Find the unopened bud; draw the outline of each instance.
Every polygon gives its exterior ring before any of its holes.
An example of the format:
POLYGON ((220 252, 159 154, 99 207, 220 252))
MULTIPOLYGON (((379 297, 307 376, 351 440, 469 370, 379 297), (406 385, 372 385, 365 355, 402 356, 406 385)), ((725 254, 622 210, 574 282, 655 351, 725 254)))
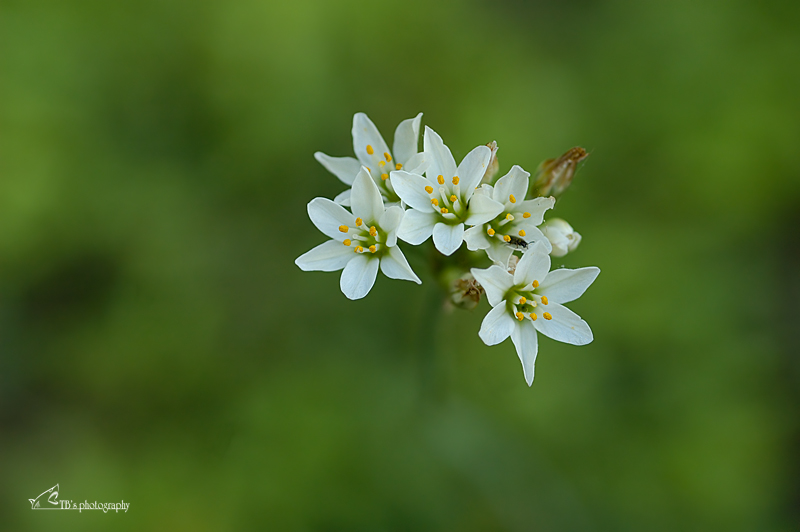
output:
POLYGON ((553 196, 558 197, 570 186, 578 163, 590 155, 582 147, 574 147, 569 150, 560 157, 556 159, 549 159, 540 164, 537 171, 533 186, 534 195, 539 196, 553 196))
POLYGON ((496 154, 498 150, 496 141, 493 141, 485 145, 491 149, 491 158, 480 184, 493 184, 494 179, 498 173, 499 169, 499 163, 496 154))
POLYGON ((471 273, 467 273, 455 280, 450 286, 450 300, 457 307, 468 310, 474 309, 478 304, 484 291, 483 287, 476 280, 471 273))
POLYGON ((519 261, 519 257, 516 255, 512 254, 509 258, 508 264, 507 265, 507 269, 508 273, 513 274, 515 273, 516 268, 519 261))
POLYGON ((542 232, 548 239, 552 246, 552 250, 550 254, 554 257, 561 257, 576 249, 581 240, 581 235, 573 230, 571 225, 564 220, 559 218, 554 218, 545 222, 540 228, 542 232))

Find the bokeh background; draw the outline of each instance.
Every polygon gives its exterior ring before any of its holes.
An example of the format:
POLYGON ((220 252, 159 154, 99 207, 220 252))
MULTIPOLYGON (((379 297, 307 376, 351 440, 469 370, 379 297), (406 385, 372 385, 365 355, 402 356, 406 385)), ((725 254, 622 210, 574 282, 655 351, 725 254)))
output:
POLYGON ((788 1, 557 2, 403 1, 3 1, 0 5, 0 527, 4 530, 168 530, 753 531, 800 530, 800 465, 798 301, 800 297, 800 3, 788 1), (528 170, 578 144, 592 152, 556 211, 585 236, 579 250, 555 262, 570 267, 599 265, 603 273, 585 296, 571 305, 594 328, 595 343, 580 348, 542 339, 533 388, 527 388, 512 344, 488 348, 476 336, 487 302, 474 312, 451 312, 430 326, 419 319, 435 285, 415 258, 424 286, 381 278, 366 300, 346 301, 335 274, 301 272, 292 261, 324 238, 307 219, 305 204, 316 196, 334 197, 345 187, 313 160, 314 151, 351 156, 350 122, 355 111, 367 112, 388 140, 398 122, 421 112, 460 158, 476 145, 497 139, 502 173, 518 163, 528 170), (27 501, 58 482, 63 500, 131 503, 128 514, 32 512, 27 501), (435 362, 421 360, 419 345, 435 342, 435 362))

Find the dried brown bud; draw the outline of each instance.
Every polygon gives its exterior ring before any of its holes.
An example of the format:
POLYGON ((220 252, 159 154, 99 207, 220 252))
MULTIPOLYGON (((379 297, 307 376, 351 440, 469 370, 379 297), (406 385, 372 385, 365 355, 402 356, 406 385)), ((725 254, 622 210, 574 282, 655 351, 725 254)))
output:
POLYGON ((491 142, 485 145, 490 148, 491 152, 491 158, 483 177, 480 184, 491 184, 496 176, 499 170, 499 163, 496 154, 498 150, 496 141, 491 142))
POLYGON ((539 196, 553 196, 558 197, 570 186, 578 163, 590 155, 582 147, 573 147, 557 159, 548 159, 539 165, 534 182, 533 189, 534 195, 539 196))
POLYGON ((457 279, 451 284, 450 291, 450 300, 456 306, 468 310, 474 309, 478 304, 484 291, 483 287, 476 280, 471 273, 467 273, 457 279))

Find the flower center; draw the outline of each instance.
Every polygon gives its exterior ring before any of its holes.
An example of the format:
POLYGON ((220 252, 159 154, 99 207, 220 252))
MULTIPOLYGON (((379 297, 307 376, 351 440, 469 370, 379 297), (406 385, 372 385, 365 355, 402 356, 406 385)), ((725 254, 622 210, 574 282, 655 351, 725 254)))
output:
POLYGON ((393 170, 398 170, 402 169, 402 164, 393 162, 392 155, 388 152, 380 154, 375 151, 372 145, 366 145, 366 154, 371 158, 372 164, 366 168, 377 185, 382 195, 386 198, 388 202, 392 203, 401 201, 399 197, 394 190, 389 179, 390 172, 393 170))
POLYGON ((505 299, 510 313, 519 321, 523 321, 526 319, 533 321, 537 321, 540 317, 550 321, 553 318, 546 308, 549 303, 547 296, 536 293, 539 285, 538 280, 534 280, 532 284, 515 286, 505 294, 505 299))
POLYGON ((342 225, 339 227, 339 231, 348 235, 343 241, 344 245, 352 248, 355 253, 371 253, 381 257, 385 252, 387 248, 385 244, 387 234, 374 225, 369 226, 360 218, 356 218, 353 227, 342 225))
POLYGON ((464 203, 461 193, 460 180, 459 176, 453 176, 448 182, 442 174, 437 177, 438 188, 427 184, 424 189, 430 198, 432 210, 440 215, 445 223, 452 225, 462 222, 466 219, 468 210, 464 203))

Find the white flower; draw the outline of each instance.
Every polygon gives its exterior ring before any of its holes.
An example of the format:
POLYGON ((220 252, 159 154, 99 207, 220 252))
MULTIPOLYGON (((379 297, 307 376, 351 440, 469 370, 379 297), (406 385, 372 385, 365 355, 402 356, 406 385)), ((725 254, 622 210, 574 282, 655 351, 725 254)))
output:
POLYGON ((340 281, 341 290, 348 299, 360 299, 367 295, 374 284, 379 266, 385 275, 390 278, 421 282, 410 267, 403 254, 397 246, 397 229, 404 215, 403 209, 398 206, 385 208, 377 186, 364 167, 357 174, 353 183, 351 199, 352 205, 352 214, 340 205, 326 198, 316 198, 308 204, 308 215, 317 228, 332 239, 312 249, 294 261, 303 271, 337 271, 343 269, 340 281))
MULTIPOLYGON (((374 124, 364 113, 356 113, 353 118, 352 132, 354 151, 357 158, 349 157, 332 157, 320 152, 314 153, 315 158, 327 169, 347 185, 352 185, 355 177, 363 165, 378 187, 386 203, 398 203, 400 200, 388 179, 391 171, 403 169, 417 173, 424 171, 424 155, 418 152, 419 131, 422 113, 413 118, 405 120, 397 126, 394 137, 393 154, 389 149, 383 138, 374 124)), ((335 197, 334 202, 347 206, 351 205, 351 190, 349 189, 335 197)))
POLYGON ((600 272, 599 268, 590 267, 573 270, 560 269, 549 272, 551 261, 545 245, 540 241, 526 251, 519 262, 513 275, 500 265, 494 265, 487 269, 471 269, 473 275, 484 288, 489 302, 493 307, 482 322, 479 336, 488 345, 496 345, 510 336, 523 366, 525 378, 529 386, 533 383, 535 361, 537 353, 537 331, 553 339, 575 345, 585 345, 593 340, 592 332, 587 323, 576 314, 562 305, 579 298, 592 283, 600 272))
POLYGON ((547 221, 542 227, 542 233, 546 236, 552 247, 551 255, 555 257, 561 257, 576 249, 581 240, 581 235, 574 230, 569 223, 562 219, 558 218, 554 218, 547 221))
POLYGON ((550 244, 537 226, 541 225, 545 211, 553 207, 556 200, 552 197, 541 197, 525 200, 528 187, 530 174, 515 164, 508 174, 500 178, 493 187, 489 185, 482 185, 476 193, 490 196, 494 201, 503 204, 503 211, 492 220, 484 224, 476 225, 465 232, 464 239, 469 250, 485 249, 490 259, 496 263, 505 266, 516 247, 524 249, 535 242, 543 241, 549 252, 550 244))
POLYGON ((503 210, 503 205, 484 195, 473 195, 486 170, 491 156, 491 149, 485 145, 477 147, 467 154, 457 168, 453 156, 438 134, 426 126, 424 137, 424 151, 427 164, 426 178, 406 171, 392 171, 390 179, 398 195, 411 209, 407 211, 398 233, 399 238, 413 245, 421 244, 432 235, 435 247, 445 255, 451 255, 459 248, 463 240, 465 225, 477 225, 491 220, 503 210))

